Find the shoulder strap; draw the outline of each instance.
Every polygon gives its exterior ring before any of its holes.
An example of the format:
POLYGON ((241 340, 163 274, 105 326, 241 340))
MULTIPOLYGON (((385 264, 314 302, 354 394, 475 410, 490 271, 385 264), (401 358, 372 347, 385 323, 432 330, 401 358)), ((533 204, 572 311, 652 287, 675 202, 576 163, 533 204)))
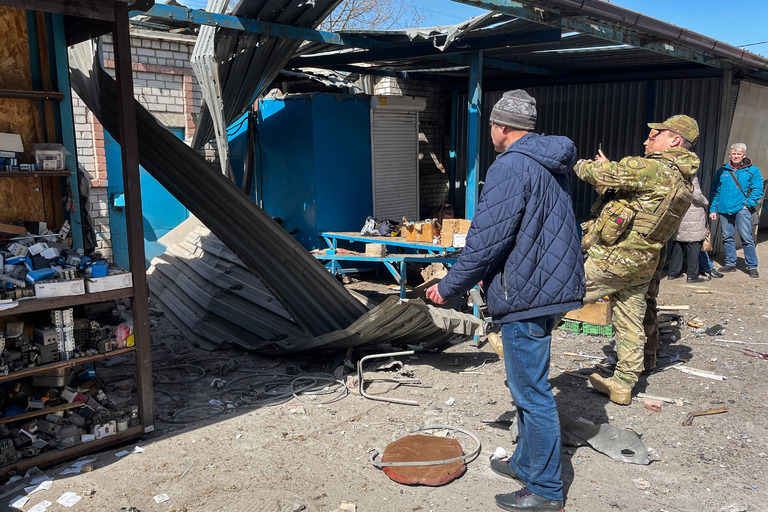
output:
POLYGON ((728 171, 731 175, 737 186, 741 192, 745 197, 745 202, 748 196, 747 195, 742 188, 739 181, 738 180, 735 175, 734 171, 730 169, 727 169, 728 171))

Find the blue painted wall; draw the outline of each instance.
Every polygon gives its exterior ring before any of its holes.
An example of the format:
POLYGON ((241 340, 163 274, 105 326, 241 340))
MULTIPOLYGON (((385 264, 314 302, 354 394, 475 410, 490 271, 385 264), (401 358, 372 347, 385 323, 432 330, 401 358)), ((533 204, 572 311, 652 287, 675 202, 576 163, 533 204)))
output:
MULTIPOLYGON (((283 219, 283 226, 309 250, 326 246, 319 236, 322 231, 359 231, 368 216, 372 214, 372 197, 370 115, 369 96, 319 94, 307 94, 260 100, 257 118, 257 135, 254 139, 256 177, 250 194, 253 199, 260 197, 260 205, 271 216, 283 219)), ((247 143, 247 128, 238 121, 230 129, 230 150, 232 167, 238 184, 242 183, 244 154, 247 143)))
MULTIPOLYGON (((145 267, 148 268, 152 258, 165 252, 166 246, 157 241, 189 217, 189 211, 153 178, 144 168, 140 166, 140 180, 145 250, 145 267)), ((105 152, 107 167, 110 228, 114 263, 123 268, 129 268, 126 220, 124 207, 115 206, 115 200, 119 201, 123 193, 122 162, 119 144, 105 131, 105 152)), ((183 138, 183 128, 169 128, 169 130, 180 138, 183 138)))

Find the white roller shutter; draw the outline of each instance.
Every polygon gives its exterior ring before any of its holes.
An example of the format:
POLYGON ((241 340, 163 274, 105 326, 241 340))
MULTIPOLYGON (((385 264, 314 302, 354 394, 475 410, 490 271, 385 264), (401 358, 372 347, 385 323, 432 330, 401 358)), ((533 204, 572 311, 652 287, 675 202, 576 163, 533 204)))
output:
POLYGON ((418 152, 418 112, 414 110, 382 110, 372 110, 372 145, 373 205, 375 219, 391 219, 399 222, 404 216, 413 221, 419 220, 419 199, 418 152))

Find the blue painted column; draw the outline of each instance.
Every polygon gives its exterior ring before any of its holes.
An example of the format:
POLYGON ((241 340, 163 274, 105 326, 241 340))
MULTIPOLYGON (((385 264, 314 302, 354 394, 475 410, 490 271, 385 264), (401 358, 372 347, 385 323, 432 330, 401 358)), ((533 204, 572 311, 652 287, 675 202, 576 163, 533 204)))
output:
POLYGON ((448 202, 456 207, 456 175, 457 153, 456 149, 457 143, 457 128, 456 123, 458 103, 458 91, 453 90, 451 94, 451 110, 450 133, 449 164, 449 174, 448 178, 449 188, 449 193, 448 202))
POLYGON ((472 220, 477 207, 479 193, 478 189, 479 157, 478 149, 481 130, 482 98, 482 52, 478 51, 471 54, 471 59, 469 81, 467 135, 467 178, 465 212, 465 218, 472 220))
MULTIPOLYGON (((65 147, 70 151, 70 155, 66 156, 66 168, 71 171, 68 181, 74 195, 79 208, 87 208, 87 204, 80 204, 78 171, 76 157, 77 153, 71 90, 69 79, 69 67, 63 15, 52 15, 53 45, 55 49, 55 58, 56 78, 58 91, 64 94, 64 99, 57 104, 60 122, 62 142, 65 147)), ((70 215, 71 231, 74 247, 79 248, 84 247, 84 240, 82 220, 82 212, 78 210, 70 215)))

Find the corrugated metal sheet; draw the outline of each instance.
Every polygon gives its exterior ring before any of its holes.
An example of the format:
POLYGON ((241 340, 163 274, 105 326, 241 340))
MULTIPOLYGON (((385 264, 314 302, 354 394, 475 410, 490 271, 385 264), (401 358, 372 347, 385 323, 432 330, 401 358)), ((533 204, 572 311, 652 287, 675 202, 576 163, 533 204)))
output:
MULTIPOLYGON (((617 160, 629 155, 642 155, 644 151, 643 143, 648 133, 647 123, 664 119, 679 112, 690 115, 699 121, 702 135, 695 151, 702 161, 699 177, 706 195, 713 171, 719 166, 716 151, 721 79, 713 78, 601 83, 528 87, 527 91, 537 99, 538 118, 536 132, 567 136, 574 141, 580 158, 593 158, 600 144, 608 158, 617 160), (646 112, 652 112, 651 118, 647 118, 646 112)), ((456 129, 460 143, 457 164, 457 180, 464 186, 466 171, 466 96, 459 95, 456 129)), ((578 179, 574 174, 572 181, 575 212, 578 218, 589 218, 589 209, 596 196, 591 186, 578 179)), ((481 183, 496 154, 489 143, 482 144, 480 157, 481 183)), ((492 91, 483 94, 483 119, 488 119, 493 106, 504 91, 492 91)), ((487 123, 483 123, 481 140, 490 141, 487 123)), ((463 204, 463 197, 457 196, 457 204, 463 204)))
POLYGON ((178 229, 186 231, 192 228, 180 243, 170 245, 165 253, 153 259, 147 273, 147 279, 153 299, 165 312, 174 325, 191 341, 202 348, 212 349, 234 344, 250 350, 294 348, 305 343, 310 339, 267 288, 235 255, 198 221, 196 227, 185 221, 178 229))
MULTIPOLYGON (((232 176, 229 161, 229 151, 227 135, 227 124, 223 117, 223 106, 220 82, 218 76, 218 66, 214 56, 214 44, 217 30, 215 26, 205 25, 200 28, 197 39, 190 60, 194 72, 201 89, 205 107, 210 117, 216 139, 216 143, 219 161, 223 174, 232 176)), ((218 14, 222 14, 228 4, 228 0, 209 0, 205 11, 218 14)))
MULTIPOLYGON (((272 81, 301 44, 301 40, 247 33, 226 29, 217 29, 214 46, 218 78, 222 94, 223 116, 227 126, 242 115, 272 81)), ((339 4, 341 0, 315 0, 303 2, 291 0, 241 0, 230 13, 235 16, 305 28, 315 28, 339 4)), ((210 112, 204 106, 197 125, 192 147, 200 147, 211 138, 213 127, 210 112)))

